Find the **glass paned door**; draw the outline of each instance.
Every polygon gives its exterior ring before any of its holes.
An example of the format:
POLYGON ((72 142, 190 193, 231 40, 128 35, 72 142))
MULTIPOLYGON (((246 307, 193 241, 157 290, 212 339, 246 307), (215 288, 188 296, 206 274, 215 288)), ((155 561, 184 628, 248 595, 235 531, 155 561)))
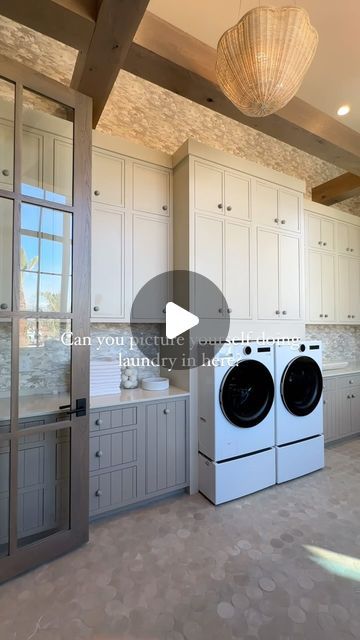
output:
MULTIPOLYGON (((88 539, 88 422, 89 400, 89 347, 72 346, 69 337, 73 335, 85 336, 89 334, 90 212, 91 132, 91 102, 88 98, 50 81, 29 70, 13 69, 13 77, 7 78, 0 57, 0 83, 2 91, 0 101, 0 153, 7 176, 0 172, 0 525, 0 582, 69 551, 88 539)), ((5 71, 10 75, 8 62, 5 71)))

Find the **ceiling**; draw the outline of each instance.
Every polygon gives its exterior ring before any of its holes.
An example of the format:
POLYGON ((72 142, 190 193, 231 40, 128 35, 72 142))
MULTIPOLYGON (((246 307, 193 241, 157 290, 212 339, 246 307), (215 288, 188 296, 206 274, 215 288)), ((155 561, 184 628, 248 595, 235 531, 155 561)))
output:
MULTIPOLYGON (((319 44, 316 56, 300 90, 297 95, 309 103, 339 120, 344 124, 360 132, 360 40, 358 32, 358 26, 360 22, 360 0, 302 0, 291 4, 305 7, 309 13, 311 21, 319 33, 319 44), (351 106, 350 115, 341 118, 337 117, 337 108, 344 103, 351 106)), ((150 0, 148 10, 211 46, 216 47, 219 38, 226 29, 235 24, 245 12, 259 5, 259 0, 180 0, 150 0)), ((268 4, 275 6, 287 6, 286 0, 271 0, 268 4)))

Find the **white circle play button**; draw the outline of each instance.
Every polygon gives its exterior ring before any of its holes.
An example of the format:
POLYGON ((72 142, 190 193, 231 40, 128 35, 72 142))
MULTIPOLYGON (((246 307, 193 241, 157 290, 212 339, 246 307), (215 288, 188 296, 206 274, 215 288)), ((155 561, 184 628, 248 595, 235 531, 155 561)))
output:
POLYGON ((174 339, 199 324, 199 317, 176 304, 177 303, 169 302, 166 305, 166 337, 169 339, 174 339))

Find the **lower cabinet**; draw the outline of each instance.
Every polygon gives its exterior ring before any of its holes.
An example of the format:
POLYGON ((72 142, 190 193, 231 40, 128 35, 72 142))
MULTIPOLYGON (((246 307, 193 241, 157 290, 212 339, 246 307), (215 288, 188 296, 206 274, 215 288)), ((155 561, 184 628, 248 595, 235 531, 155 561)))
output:
POLYGON ((188 486, 188 398, 180 398, 163 402, 140 403, 136 405, 102 411, 92 411, 90 418, 90 497, 90 518, 182 488, 188 486))
POLYGON ((326 378, 324 384, 324 430, 325 442, 329 442, 352 435, 360 434, 360 374, 356 374, 352 377, 344 376, 339 376, 331 378, 326 378))

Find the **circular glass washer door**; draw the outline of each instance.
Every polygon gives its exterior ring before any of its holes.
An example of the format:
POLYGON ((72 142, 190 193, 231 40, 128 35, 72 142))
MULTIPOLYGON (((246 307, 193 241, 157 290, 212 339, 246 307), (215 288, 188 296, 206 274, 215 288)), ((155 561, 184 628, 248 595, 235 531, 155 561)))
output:
POLYGON ((266 366, 261 363, 254 360, 245 360, 238 363, 228 371, 223 380, 221 385, 219 394, 220 404, 224 415, 234 426, 242 428, 249 428, 254 427, 263 421, 268 414, 272 406, 274 399, 274 383, 273 378, 266 366))
POLYGON ((321 370, 316 361, 309 357, 305 356, 300 356, 291 361, 284 370, 281 382, 281 394, 284 405, 291 414, 302 417, 309 415, 315 410, 321 398, 323 387, 323 380, 321 370))

